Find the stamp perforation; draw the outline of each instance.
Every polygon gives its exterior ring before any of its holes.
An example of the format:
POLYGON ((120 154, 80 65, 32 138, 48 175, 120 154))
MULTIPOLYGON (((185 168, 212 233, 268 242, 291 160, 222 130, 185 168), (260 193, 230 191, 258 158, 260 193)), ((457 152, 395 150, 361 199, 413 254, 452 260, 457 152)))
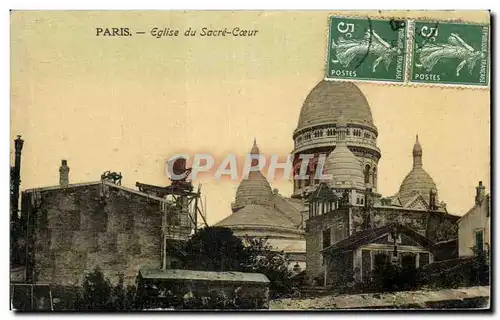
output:
POLYGON ((399 15, 355 14, 329 14, 328 17, 326 27, 327 40, 326 49, 324 53, 325 61, 324 65, 325 69, 324 76, 324 80, 331 81, 341 81, 350 82, 369 83, 386 86, 434 87, 476 90, 489 90, 491 79, 491 61, 488 62, 487 71, 489 76, 487 84, 450 83, 425 82, 411 81, 413 69, 412 63, 414 58, 414 50, 415 22, 420 22, 427 23, 431 22, 453 24, 480 26, 485 26, 489 28, 488 48, 488 52, 491 53, 491 22, 479 21, 473 21, 465 19, 455 18, 451 18, 417 17, 407 17, 399 15), (398 81, 352 78, 333 78, 329 77, 329 53, 330 55, 332 37, 331 32, 331 23, 333 18, 342 19, 358 19, 356 20, 368 19, 375 21, 398 20, 406 22, 405 33, 405 42, 406 46, 404 54, 404 62, 403 81, 398 81))

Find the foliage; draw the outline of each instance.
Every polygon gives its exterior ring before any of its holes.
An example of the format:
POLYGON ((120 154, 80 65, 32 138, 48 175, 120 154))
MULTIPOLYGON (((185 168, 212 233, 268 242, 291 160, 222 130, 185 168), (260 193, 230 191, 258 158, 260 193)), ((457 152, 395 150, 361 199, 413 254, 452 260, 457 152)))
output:
POLYGON ((82 299, 81 304, 79 309, 88 310, 109 310, 113 309, 113 303, 112 298, 113 288, 109 280, 105 278, 103 273, 98 267, 92 272, 86 274, 82 285, 82 299))
POLYGON ((393 263, 390 259, 382 259, 384 260, 375 261, 374 271, 373 269, 372 274, 371 283, 369 283, 366 289, 369 291, 386 292, 408 290, 412 290, 416 289, 418 280, 417 277, 418 272, 414 265, 410 263, 401 266, 397 263, 393 263))
POLYGON ((247 264, 243 270, 247 272, 261 273, 267 276, 270 281, 270 290, 273 296, 289 293, 292 288, 292 280, 291 282, 292 273, 289 267, 290 262, 287 255, 283 252, 272 250, 272 248, 265 239, 248 237, 245 239, 247 244, 245 248, 247 254, 248 260, 247 264))
POLYGON ((104 275, 100 269, 96 268, 93 272, 86 274, 81 288, 77 292, 74 298, 74 309, 77 310, 110 311, 121 311, 132 310, 134 307, 135 287, 131 286, 124 287, 124 280, 123 275, 119 275, 119 280, 116 286, 113 286, 109 280, 104 275))
POLYGON ((489 252, 477 250, 473 248, 474 255, 471 258, 450 260, 448 263, 436 264, 432 269, 433 265, 429 265, 418 272, 417 279, 419 286, 425 286, 435 288, 456 288, 466 286, 478 286, 489 285, 490 281, 489 275, 490 271, 489 252))
POLYGON ((271 293, 277 295, 289 292, 292 286, 291 278, 292 274, 288 267, 289 265, 289 260, 286 254, 272 250, 265 239, 254 238, 250 237, 245 238, 245 242, 234 235, 231 229, 222 227, 206 227, 198 231, 186 244, 186 250, 188 254, 184 262, 186 269, 195 270, 224 271, 235 271, 261 273, 267 276, 270 281, 270 289, 271 293))
POLYGON ((479 250, 473 247, 474 257, 472 261, 470 281, 473 285, 489 285, 490 281, 490 255, 489 250, 479 250))
MULTIPOLYGON (((334 290, 339 293, 352 293, 354 289, 355 283, 355 271, 352 267, 352 260, 347 258, 345 253, 339 253, 341 254, 336 254, 330 257, 335 270, 341 270, 341 272, 335 272, 335 277, 334 290)), ((320 280, 324 281, 324 276, 322 276, 320 280)), ((321 282, 320 286, 323 286, 323 282, 321 282)))
POLYGON ((198 231, 186 244, 186 251, 188 254, 184 262, 186 269, 193 270, 223 271, 236 270, 240 270, 246 265, 249 258, 248 254, 242 241, 234 235, 231 229, 222 227, 206 227, 198 231))

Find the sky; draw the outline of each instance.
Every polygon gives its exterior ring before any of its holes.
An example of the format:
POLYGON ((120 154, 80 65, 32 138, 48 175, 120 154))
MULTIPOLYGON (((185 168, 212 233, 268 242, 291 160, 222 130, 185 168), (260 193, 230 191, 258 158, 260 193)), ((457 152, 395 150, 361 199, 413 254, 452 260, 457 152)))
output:
MULTIPOLYGON (((25 141, 21 171, 21 189, 58 185, 61 159, 67 159, 70 170, 70 183, 97 181, 106 170, 122 172, 124 186, 135 188, 136 182, 167 186, 169 182, 164 170, 166 159, 177 153, 209 153, 216 157, 216 166, 229 152, 241 156, 250 151, 255 137, 262 154, 288 155, 293 149, 292 134, 296 127, 301 107, 308 93, 323 78, 326 47, 327 17, 333 12, 257 12, 157 12, 12 11, 11 19, 11 141, 19 133, 25 141), (156 27, 184 30, 192 28, 259 30, 256 36, 249 37, 152 37, 149 32, 156 27), (121 37, 96 37, 96 28, 129 28, 134 35, 121 37)), ((423 166, 436 182, 440 199, 446 202, 449 213, 461 215, 474 205, 475 188, 480 180, 490 189, 490 90, 450 87, 410 86, 370 83, 357 83, 367 98, 379 133, 377 143, 382 153, 378 169, 378 190, 384 196, 394 195, 412 166, 412 150, 416 133, 423 148, 423 166)), ((202 183, 202 194, 206 202, 208 223, 213 224, 231 213, 230 204, 234 199, 238 181, 220 180, 204 176, 194 184, 202 183)), ((403 12, 341 12, 342 15, 357 15, 410 17, 457 18, 474 22, 488 22, 487 12, 403 12)), ((283 196, 292 193, 292 182, 284 180, 270 182, 283 196)))

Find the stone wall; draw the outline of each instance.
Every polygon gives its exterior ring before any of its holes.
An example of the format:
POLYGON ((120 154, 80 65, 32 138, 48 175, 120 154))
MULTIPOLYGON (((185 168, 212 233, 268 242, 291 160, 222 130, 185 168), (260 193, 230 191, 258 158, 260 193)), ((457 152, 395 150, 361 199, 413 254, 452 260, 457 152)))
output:
POLYGON ((348 209, 338 210, 333 211, 326 214, 314 217, 306 221, 306 249, 307 277, 310 281, 318 276, 322 276, 324 272, 323 259, 320 251, 323 249, 323 231, 331 227, 331 244, 364 230, 367 226, 370 228, 379 228, 391 223, 397 223, 407 227, 413 230, 432 241, 436 242, 456 238, 457 234, 455 221, 458 217, 442 213, 430 212, 390 207, 374 207, 367 215, 364 207, 353 206, 348 209))
MULTIPOLYGON (((379 228, 391 223, 397 223, 407 227, 415 231, 423 236, 426 236, 427 226, 427 212, 423 211, 416 211, 394 208, 374 207, 370 213, 369 224, 370 228, 379 228)), ((360 207, 352 207, 352 224, 353 234, 364 230, 363 220, 364 222, 364 208, 360 207)))
MULTIPOLYGON (((439 212, 430 212, 418 210, 412 210, 389 207, 390 208, 376 207, 370 211, 369 224, 370 228, 376 228, 384 226, 390 223, 397 223, 407 227, 426 237, 433 242, 443 241, 457 238, 457 227, 455 223, 459 217, 439 212)), ((364 208, 360 207, 352 207, 352 234, 364 230, 364 208)))
POLYGON ((30 252, 28 261, 30 277, 28 281, 42 282, 61 285, 78 285, 82 280, 85 273, 99 267, 113 282, 117 281, 120 273, 124 274, 126 284, 134 281, 138 270, 145 267, 160 268, 162 263, 161 259, 162 241, 162 217, 159 200, 136 193, 98 183, 90 185, 28 192, 23 193, 23 198, 27 198, 30 205, 23 208, 23 216, 29 215, 30 252))
POLYGON ((349 211, 346 209, 340 209, 318 216, 314 217, 306 221, 306 262, 307 266, 306 271, 308 280, 311 281, 315 278, 323 275, 324 270, 322 253, 320 252, 323 248, 323 230, 330 229, 330 236, 331 240, 330 245, 347 237, 349 228, 349 211))

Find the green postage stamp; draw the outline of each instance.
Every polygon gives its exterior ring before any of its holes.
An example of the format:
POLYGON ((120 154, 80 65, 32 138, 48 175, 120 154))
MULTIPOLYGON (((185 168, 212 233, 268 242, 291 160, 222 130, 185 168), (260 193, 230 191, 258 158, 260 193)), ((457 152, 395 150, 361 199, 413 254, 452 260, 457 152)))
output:
POLYGON ((470 85, 489 86, 489 26, 460 23, 438 22, 429 22, 415 21, 414 26, 410 82, 436 83, 447 84, 470 85))
POLYGON ((405 81, 405 72, 407 37, 407 22, 402 20, 359 18, 348 18, 329 16, 329 30, 326 72, 326 79, 344 79, 401 82, 405 81))

